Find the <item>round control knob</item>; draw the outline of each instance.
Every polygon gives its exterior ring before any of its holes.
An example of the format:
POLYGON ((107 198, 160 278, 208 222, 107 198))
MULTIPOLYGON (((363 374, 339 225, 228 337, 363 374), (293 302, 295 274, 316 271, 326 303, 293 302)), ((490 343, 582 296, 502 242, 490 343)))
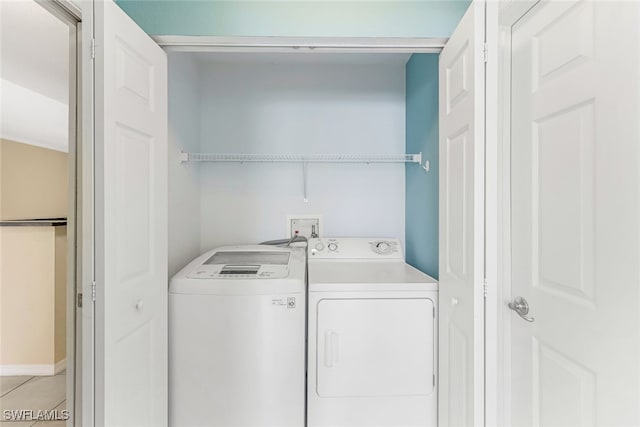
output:
POLYGON ((324 249, 324 244, 322 242, 318 242, 317 244, 316 242, 315 248, 316 250, 321 251, 324 249))
POLYGON ((382 242, 378 242, 376 245, 377 249, 382 253, 384 253, 388 251, 390 246, 389 245, 387 242, 383 241, 382 242))
POLYGON ((329 243, 328 245, 328 249, 331 251, 336 251, 338 247, 336 243, 329 243))

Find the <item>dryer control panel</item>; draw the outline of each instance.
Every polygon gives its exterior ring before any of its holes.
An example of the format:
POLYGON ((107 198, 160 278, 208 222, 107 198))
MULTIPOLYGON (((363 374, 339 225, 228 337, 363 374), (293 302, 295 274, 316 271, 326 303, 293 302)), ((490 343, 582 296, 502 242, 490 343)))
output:
POLYGON ((334 260, 343 259, 347 260, 352 259, 375 259, 373 260, 387 259, 404 260, 401 243, 399 239, 391 238, 350 238, 322 238, 310 239, 308 249, 309 255, 309 259, 330 259, 334 260))

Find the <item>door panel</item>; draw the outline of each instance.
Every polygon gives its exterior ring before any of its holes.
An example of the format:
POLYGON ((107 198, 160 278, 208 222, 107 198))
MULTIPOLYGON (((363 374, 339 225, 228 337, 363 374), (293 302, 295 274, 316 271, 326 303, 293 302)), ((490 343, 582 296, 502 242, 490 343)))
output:
POLYGON ((440 339, 439 350, 440 371, 439 425, 446 426, 478 425, 483 423, 484 411, 484 329, 484 298, 483 294, 484 262, 484 27, 485 4, 476 0, 471 5, 442 52, 439 59, 440 91, 440 139, 439 143, 440 161, 440 263, 439 272, 441 316, 439 322, 440 339))
POLYGON ((323 299, 317 305, 317 394, 324 397, 422 396, 430 394, 434 389, 435 360, 434 347, 434 305, 432 300, 425 298, 410 299, 323 299))
POLYGON ((638 268, 640 228, 639 136, 640 88, 638 77, 640 60, 638 19, 640 12, 638 3, 583 1, 540 2, 512 27, 511 154, 511 297, 525 297, 535 320, 532 324, 511 313, 511 426, 640 425, 640 370, 637 361, 640 357, 638 268), (627 45, 636 48, 620 50, 613 47, 627 45))
POLYGON ((94 4, 94 29, 96 44, 95 73, 95 130, 96 338, 96 425, 161 426, 167 423, 167 166, 167 67, 165 53, 112 1, 101 1, 94 4))

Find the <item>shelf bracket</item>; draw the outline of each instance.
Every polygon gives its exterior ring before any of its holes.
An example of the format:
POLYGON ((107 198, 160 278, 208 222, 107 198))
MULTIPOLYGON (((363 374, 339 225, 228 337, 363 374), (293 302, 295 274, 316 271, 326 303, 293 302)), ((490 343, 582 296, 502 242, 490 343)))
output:
POLYGON ((419 165, 425 172, 429 172, 430 170, 430 162, 429 160, 425 160, 424 165, 422 165, 422 152, 419 153, 414 155, 413 160, 413 161, 419 165))

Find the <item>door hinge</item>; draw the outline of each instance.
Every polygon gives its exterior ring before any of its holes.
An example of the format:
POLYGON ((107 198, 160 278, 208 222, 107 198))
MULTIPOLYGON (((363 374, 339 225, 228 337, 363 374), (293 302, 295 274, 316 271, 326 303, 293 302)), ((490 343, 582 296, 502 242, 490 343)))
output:
POLYGON ((96 283, 94 280, 92 283, 92 301, 95 301, 96 299, 96 283))
POLYGON ((91 59, 94 60, 95 58, 95 40, 93 37, 91 40, 91 59))
POLYGON ((433 379, 433 387, 437 386, 436 385, 436 378, 434 373, 432 377, 433 379))
POLYGON ((483 52, 482 50, 483 56, 483 60, 486 64, 488 61, 488 45, 489 44, 485 43, 483 45, 483 52))
POLYGON ((485 278, 483 282, 483 294, 484 298, 487 298, 488 294, 488 284, 486 278, 485 278))
POLYGON ((77 308, 82 308, 83 298, 82 300, 83 295, 82 293, 78 293, 77 296, 77 308))

